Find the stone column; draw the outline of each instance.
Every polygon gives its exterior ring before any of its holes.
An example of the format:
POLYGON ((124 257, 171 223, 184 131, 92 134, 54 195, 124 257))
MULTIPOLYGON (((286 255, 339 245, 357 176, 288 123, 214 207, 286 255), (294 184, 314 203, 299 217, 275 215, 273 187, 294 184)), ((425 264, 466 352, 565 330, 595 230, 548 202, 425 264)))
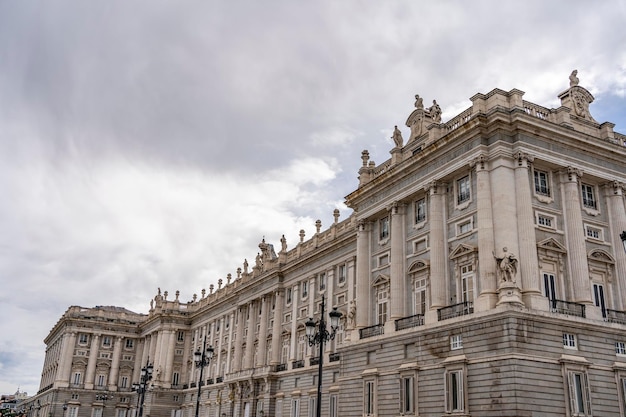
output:
POLYGON ((132 379, 131 383, 140 382, 140 375, 142 367, 145 366, 148 356, 149 336, 147 336, 143 339, 135 339, 137 344, 137 349, 134 362, 133 370, 132 379))
POLYGON ((371 305, 370 294, 371 289, 370 278, 371 273, 370 266, 370 254, 371 226, 369 222, 361 221, 357 227, 357 239, 356 279, 356 301, 357 305, 356 312, 356 327, 361 328, 369 326, 370 320, 370 303, 371 305))
POLYGON ((263 367, 266 365, 267 355, 267 343, 268 315, 268 303, 271 302, 269 295, 263 295, 260 301, 261 305, 260 328, 258 338, 258 350, 256 366, 259 367, 263 367))
POLYGON ((605 188, 607 202, 609 223, 610 225, 609 231, 610 235, 609 240, 613 245, 616 262, 615 264, 617 285, 617 293, 614 300, 615 304, 614 309, 623 311, 626 307, 624 300, 624 296, 626 293, 626 252, 624 249, 620 234, 626 231, 626 209, 624 203, 624 186, 616 181, 608 184, 605 188))
POLYGON ((60 356, 60 361, 56 375, 56 381, 53 382, 59 387, 68 387, 70 382, 72 362, 74 353, 74 349, 76 342, 76 332, 69 332, 64 334, 62 342, 62 348, 60 356))
POLYGON ((99 346, 100 334, 93 334, 92 336, 90 349, 88 362, 85 379, 85 389, 93 389, 94 385, 95 371, 98 354, 99 350, 99 346))
POLYGON ((167 351, 165 358, 164 375, 162 379, 165 384, 166 384, 165 388, 171 387, 171 382, 173 370, 174 355, 175 351, 176 336, 176 330, 169 330, 167 333, 168 337, 166 338, 167 346, 168 346, 167 351))
POLYGON ((529 163, 533 161, 533 157, 518 151, 514 156, 517 161, 515 169, 515 186, 517 197, 517 218, 519 251, 518 270, 521 282, 523 301, 527 308, 547 310, 547 304, 541 290, 541 280, 539 269, 537 246, 537 239, 535 233, 535 222, 532 204, 529 163))
POLYGON ((494 308, 497 302, 497 280, 494 265, 493 254, 495 250, 494 241, 493 214, 491 196, 491 184, 488 166, 488 157, 481 155, 473 161, 475 169, 477 186, 476 189, 477 215, 478 259, 478 275, 479 295, 475 307, 475 311, 485 311, 494 308))
POLYGON ((447 256, 446 249, 447 245, 446 240, 446 228, 444 212, 446 210, 445 201, 446 185, 441 183, 433 182, 426 188, 429 193, 429 204, 430 232, 429 236, 430 254, 431 265, 430 266, 430 290, 431 294, 430 306, 425 315, 426 322, 437 322, 437 309, 447 305, 446 294, 447 277, 446 276, 446 262, 447 256))
POLYGON ((581 209, 579 177, 582 176, 582 171, 572 167, 568 167, 567 170, 561 173, 561 179, 563 190, 564 211, 567 253, 570 280, 572 287, 572 301, 585 304, 592 304, 588 265, 585 239, 581 209))
POLYGON ((116 336, 114 344, 113 356, 109 375, 108 382, 108 391, 116 391, 117 389, 118 381, 119 367, 122 345, 124 341, 124 338, 120 336, 116 336))
POLYGON ((391 247, 390 256, 390 272, 391 312, 390 317, 392 321, 401 318, 406 317, 407 290, 405 268, 405 232, 404 228, 405 218, 405 204, 394 202, 391 211, 391 230, 390 243, 391 247))
POLYGON ((239 306, 237 313, 236 335, 234 356, 232 366, 232 371, 235 372, 242 370, 242 348, 244 340, 244 331, 246 315, 245 306, 239 306))
POLYGON ((234 333, 236 311, 232 311, 230 319, 229 333, 227 349, 226 373, 230 372, 232 368, 232 363, 233 359, 232 355, 235 353, 230 351, 232 351, 232 345, 234 342, 233 331, 234 333))
POLYGON ((294 285, 292 292, 292 311, 291 330, 290 360, 294 362, 297 358, 297 350, 296 352, 297 344, 297 320, 298 314, 297 307, 298 309, 299 291, 300 285, 294 285))
POLYGON ((284 299, 284 290, 277 290, 275 293, 275 299, 274 318, 272 332, 272 355, 270 365, 276 365, 280 364, 282 336, 282 326, 284 299))
POLYGON ((244 358, 244 364, 243 369, 250 369, 254 367, 254 350, 256 330, 256 319, 257 315, 256 302, 252 300, 248 305, 248 331, 246 341, 246 346, 244 358))

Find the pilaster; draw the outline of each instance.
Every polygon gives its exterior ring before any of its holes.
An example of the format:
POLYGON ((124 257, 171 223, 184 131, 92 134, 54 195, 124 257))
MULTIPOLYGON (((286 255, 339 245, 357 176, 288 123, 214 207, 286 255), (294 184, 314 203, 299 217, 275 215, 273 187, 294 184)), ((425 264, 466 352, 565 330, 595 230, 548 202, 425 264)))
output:
POLYGON ((357 248, 356 271, 356 324, 357 328, 369 327, 370 305, 370 292, 371 288, 370 281, 370 242, 371 238, 370 225, 368 222, 360 222, 357 227, 357 248))
POLYGON ((391 311, 391 320, 399 319, 407 316, 406 311, 406 277, 404 265, 405 241, 404 225, 405 219, 405 204, 394 202, 391 208, 391 240, 390 269, 391 311))

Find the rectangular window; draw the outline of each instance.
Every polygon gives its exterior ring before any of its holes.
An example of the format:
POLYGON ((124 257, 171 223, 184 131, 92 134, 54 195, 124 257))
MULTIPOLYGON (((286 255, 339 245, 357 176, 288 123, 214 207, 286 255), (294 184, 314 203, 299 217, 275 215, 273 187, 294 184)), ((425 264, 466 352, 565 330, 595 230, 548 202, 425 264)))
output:
POLYGON ((582 184, 581 186, 583 206, 588 208, 597 209, 596 199, 594 193, 594 187, 590 185, 586 184, 582 184))
POLYGON ((454 335, 450 336, 450 346, 451 350, 455 350, 460 349, 463 347, 462 340, 462 336, 460 335, 454 335))
POLYGON ((374 400, 375 402, 374 394, 375 396, 374 385, 374 381, 366 381, 364 384, 364 415, 369 416, 375 414, 375 408, 374 400))
POLYGON ((445 401, 446 405, 446 412, 460 412, 464 410, 464 390, 463 371, 461 370, 446 371, 445 401))
POLYGON ((116 417, 126 417, 126 409, 117 409, 116 412, 116 417))
POLYGON ((464 202, 469 201, 471 197, 470 186, 470 180, 469 175, 457 180, 457 204, 460 204, 464 202))
POLYGON ((180 375, 178 372, 174 372, 172 376, 172 384, 175 385, 179 385, 180 375))
POLYGON ((415 211, 415 223, 420 223, 425 221, 426 219, 426 200, 427 199, 424 198, 417 200, 414 207, 415 211))
POLYGON ((329 417, 338 417, 338 413, 337 410, 338 410, 337 403, 337 396, 336 394, 332 394, 331 396, 330 394, 329 413, 329 417))
POLYGON ((389 256, 390 255, 386 254, 381 256, 378 258, 378 266, 381 267, 385 266, 389 264, 389 256))
POLYGON ((82 332, 79 336, 79 343, 82 344, 87 344, 88 342, 88 335, 83 333, 82 332))
POLYGON ((425 251, 427 248, 427 239, 425 236, 424 238, 414 241, 414 248, 413 252, 415 253, 419 253, 425 251))
POLYGON ((426 308, 426 299, 427 279, 425 278, 415 279, 415 310, 414 314, 425 314, 426 308))
POLYGON ((289 287, 286 291, 286 300, 287 304, 290 304, 292 301, 292 289, 290 288, 289 287))
POLYGON ((96 381, 96 385, 99 387, 104 387, 106 383, 106 379, 105 375, 98 375, 96 381))
POLYGON ((621 355, 626 355, 626 343, 624 342, 616 342, 615 345, 615 350, 616 354, 621 355))
POLYGON ((292 399, 292 404, 291 417, 299 417, 300 407, 300 402, 299 398, 296 398, 292 399))
POLYGON ((602 229, 595 227, 587 225, 585 225, 585 232, 587 237, 596 240, 603 240, 603 236, 602 229))
POLYGON ((316 397, 309 397, 309 403, 308 416, 311 417, 316 417, 316 397))
POLYGON ((568 373, 568 379, 570 399, 571 411, 573 416, 591 416, 591 402, 586 372, 573 371, 568 373))
POLYGON ((457 236, 462 235, 463 235, 472 231, 473 229, 472 219, 471 219, 458 223, 457 224, 457 236))
POLYGON ((535 193, 546 196, 550 196, 550 191, 549 184, 548 173, 544 171, 534 170, 534 175, 535 193))
POLYGON ((110 347, 112 342, 111 337, 109 336, 103 336, 102 342, 102 346, 106 347, 110 347))
POLYGON ((536 217, 536 221, 537 225, 546 228, 555 229, 556 224, 556 220, 554 216, 547 215, 542 213, 537 213, 536 217))
POLYGON ((474 276, 473 265, 465 265, 461 267, 461 291, 462 289, 461 300, 464 302, 474 302, 474 276))
POLYGON ((389 237, 390 230, 389 229, 389 217, 385 217, 379 220, 379 232, 380 240, 383 240, 389 237))
POLYGON ((322 291, 326 288, 326 274, 323 272, 318 275, 318 280, 319 290, 322 291))
POLYGON ((276 402, 276 407, 275 416, 278 417, 282 417, 283 413, 283 400, 281 399, 277 399, 276 402))
POLYGON ((602 318, 606 318, 607 314, 606 309, 604 293, 604 289, 602 284, 598 284, 594 283, 593 285, 594 295, 594 302, 595 306, 600 308, 602 313, 602 318))
POLYGON ((346 279, 346 265, 340 265, 338 268, 338 282, 340 283, 344 283, 346 279))
POLYGON ((555 277, 553 274, 545 273, 543 274, 544 286, 544 294, 548 299, 552 301, 556 300, 555 277))
POLYGON ((120 388, 127 388, 128 386, 128 377, 126 376, 122 376, 120 379, 120 388))
POLYGON ((132 349, 134 346, 134 340, 132 339, 126 339, 125 343, 125 347, 128 349, 132 349))
POLYGON ((302 296, 303 298, 308 296, 308 283, 307 281, 303 281, 302 283, 301 281, 301 290, 302 296))
POLYGON ((77 372, 78 373, 74 373, 73 380, 73 384, 78 385, 82 384, 81 383, 81 373, 77 372))
POLYGON ((102 417, 102 408, 98 407, 94 407, 92 413, 92 417, 102 417))
POLYGON ((377 292, 377 314, 378 320, 377 324, 383 325, 387 320, 388 296, 388 292, 386 288, 379 288, 377 292))
POLYGON ((67 416, 70 417, 77 417, 78 415, 78 407, 76 406, 71 406, 68 408, 68 412, 67 416))
POLYGON ((400 397, 400 415, 412 414, 414 411, 414 376, 401 376, 400 397))
POLYGON ((185 337, 185 332, 183 331, 178 331, 177 334, 177 341, 179 342, 183 342, 185 337))
POLYGON ((576 349, 576 336, 573 334, 563 333, 563 345, 565 348, 576 349))

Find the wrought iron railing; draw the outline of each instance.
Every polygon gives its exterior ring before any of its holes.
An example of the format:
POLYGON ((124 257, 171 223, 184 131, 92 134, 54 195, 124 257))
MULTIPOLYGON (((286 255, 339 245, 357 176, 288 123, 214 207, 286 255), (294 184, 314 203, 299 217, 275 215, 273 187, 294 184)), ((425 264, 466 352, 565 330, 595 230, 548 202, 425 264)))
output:
POLYGON ((304 360, 297 360, 292 362, 292 369, 303 368, 304 366, 304 360))
POLYGON ((285 364, 277 364, 276 366, 275 364, 272 370, 274 372, 279 372, 284 371, 287 369, 287 365, 285 364))
POLYGON ((586 317, 585 310, 585 305, 573 302, 570 302, 562 300, 553 299, 549 300, 550 304, 550 310, 557 313, 585 318, 586 317))
POLYGON ((310 364, 310 366, 317 365, 319 364, 319 356, 317 357, 311 357, 309 362, 310 364))
POLYGON ((341 358, 339 353, 332 353, 330 354, 329 355, 329 362, 339 361, 340 359, 341 358))
POLYGON ((420 326, 424 325, 424 315, 422 314, 415 315, 399 319, 395 321, 395 329, 396 331, 420 326))
POLYGON ((384 334, 384 328, 382 324, 378 324, 376 325, 367 327, 360 329, 359 330, 360 339, 364 339, 367 338, 384 334))
POLYGON ((473 302, 469 301, 461 303, 444 307, 437 310, 438 317, 438 321, 440 321, 456 317, 472 314, 474 311, 473 302))
POLYGON ((216 379, 216 383, 222 383, 224 379, 223 376, 218 377, 216 379))
POLYGON ((606 309, 606 320, 609 322, 624 324, 626 324, 626 312, 608 309, 606 309))

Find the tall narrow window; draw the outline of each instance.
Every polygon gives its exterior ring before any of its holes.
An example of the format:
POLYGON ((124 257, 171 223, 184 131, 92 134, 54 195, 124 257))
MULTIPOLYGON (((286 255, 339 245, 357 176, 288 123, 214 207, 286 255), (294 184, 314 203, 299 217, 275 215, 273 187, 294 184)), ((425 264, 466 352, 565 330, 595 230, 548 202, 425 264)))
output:
POLYGON ((308 283, 307 281, 303 281, 302 283, 301 281, 301 293, 303 298, 308 296, 308 283))
POLYGON ((471 199, 470 184, 470 180, 469 175, 457 180, 457 205, 467 201, 471 199))
POLYGON ((459 412, 464 410, 464 390, 463 371, 461 370, 446 371, 446 388, 445 392, 446 400, 446 412, 459 412))
POLYGON ((596 307, 600 307, 602 314, 602 318, 606 318, 607 315, 606 310, 604 293, 604 289, 602 284, 595 284, 594 282, 593 286, 594 294, 594 303, 596 307))
POLYGON ((378 324, 383 325, 387 320, 388 298, 387 285, 383 285, 378 287, 377 294, 377 310, 378 324))
POLYGON ((550 191, 548 179, 548 173, 544 171, 534 170, 534 176, 535 192, 541 195, 550 196, 550 191))
POLYGON ((415 223, 419 223, 425 221, 426 219, 426 200, 427 199, 423 198, 418 200, 415 203, 415 223))
POLYGON ((415 314, 425 314, 426 310, 426 294, 427 280, 424 276, 424 278, 415 278, 415 314))
POLYGON ((78 407, 76 406, 71 406, 68 408, 68 412, 67 416, 70 417, 77 417, 78 415, 78 407))
POLYGON ((316 397, 311 396, 310 398, 309 396, 309 403, 308 416, 311 417, 316 417, 316 397))
POLYGON ((462 302, 474 302, 474 274, 473 265, 465 265, 461 267, 461 274, 462 302))
POLYGON ((374 381, 366 381, 364 384, 364 414, 369 417, 375 413, 375 409, 374 400, 375 402, 374 393, 374 381))
POLYGON ((82 384, 81 383, 81 373, 77 372, 75 372, 73 378, 73 384, 78 385, 82 384))
POLYGON ((128 377, 126 376, 122 376, 120 380, 120 388, 127 388, 128 386, 128 377))
POLYGON ((125 343, 125 347, 128 349, 132 349, 134 346, 134 340, 132 339, 126 339, 125 343))
POLYGON ((100 407, 94 407, 92 413, 92 417, 102 417, 102 408, 100 407))
POLYGON ((595 200, 594 191, 594 187, 590 185, 586 184, 582 184, 581 187, 582 194, 583 206, 588 208, 597 209, 596 198, 595 200))
POLYGON ((414 376, 401 376, 400 397, 400 414, 402 415, 409 414, 413 413, 414 409, 414 376))
POLYGON ((180 376, 179 372, 174 372, 172 376, 172 385, 179 385, 179 382, 180 376))
POLYGON ((291 417, 299 417, 300 409, 300 402, 299 398, 293 398, 292 401, 292 408, 291 417))
POLYGON ((587 376, 585 372, 571 371, 568 375, 569 392, 571 409, 573 416, 591 416, 591 404, 587 376))
POLYGON ((337 395, 335 394, 330 395, 329 413, 329 417, 338 417, 337 397, 337 395))
POLYGON ((319 283, 318 287, 320 291, 321 291, 325 290, 326 286, 326 274, 323 272, 318 275, 318 281, 319 283))
POLYGON ((97 376, 96 385, 99 387, 104 387, 105 385, 106 380, 105 375, 99 375, 97 376))
POLYGON ((389 237, 389 217, 385 217, 379 220, 379 232, 380 240, 381 240, 385 239, 389 237))
POLYGON ((340 283, 344 283, 346 279, 346 265, 339 265, 338 270, 338 282, 340 283))

